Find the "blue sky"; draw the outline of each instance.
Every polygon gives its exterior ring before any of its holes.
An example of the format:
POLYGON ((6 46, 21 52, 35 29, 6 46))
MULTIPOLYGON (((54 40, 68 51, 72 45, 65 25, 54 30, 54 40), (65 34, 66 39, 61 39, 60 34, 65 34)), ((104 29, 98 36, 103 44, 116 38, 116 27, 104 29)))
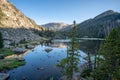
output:
POLYGON ((22 12, 27 16, 34 20, 37 24, 43 24, 51 22, 64 22, 70 24, 72 24, 73 20, 76 20, 77 23, 79 23, 90 18, 93 18, 99 14, 105 11, 109 10, 113 10, 119 12, 120 12, 120 0, 8 0, 11 2, 22 12))

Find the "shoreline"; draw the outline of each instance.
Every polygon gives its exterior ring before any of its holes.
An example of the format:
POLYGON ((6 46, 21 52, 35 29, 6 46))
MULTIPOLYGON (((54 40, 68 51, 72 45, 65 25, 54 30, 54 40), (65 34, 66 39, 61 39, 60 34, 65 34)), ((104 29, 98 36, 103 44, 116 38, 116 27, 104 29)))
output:
MULTIPOLYGON (((4 59, 0 59, 0 64, 1 62, 0 67, 0 74, 2 72, 6 72, 11 69, 16 68, 20 66, 25 65, 25 60, 20 61, 16 60, 18 59, 14 57, 15 54, 16 56, 18 55, 13 52, 12 54, 5 56, 5 58, 4 59), (12 56, 12 55, 13 55, 14 56, 12 56)), ((30 50, 29 49, 24 52, 20 54, 22 55, 28 53, 30 50)), ((23 57, 24 56, 20 57, 23 58, 23 57)))

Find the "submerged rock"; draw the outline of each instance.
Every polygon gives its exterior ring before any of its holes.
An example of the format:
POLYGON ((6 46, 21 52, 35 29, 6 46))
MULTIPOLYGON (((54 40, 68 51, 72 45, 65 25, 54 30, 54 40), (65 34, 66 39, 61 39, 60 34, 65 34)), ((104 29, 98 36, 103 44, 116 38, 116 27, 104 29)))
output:
POLYGON ((23 77, 22 80, 27 80, 27 77, 23 77))
POLYGON ((60 62, 58 59, 57 62, 60 62))
POLYGON ((34 49, 32 49, 32 52, 34 52, 34 49))
POLYGON ((44 70, 44 67, 39 67, 41 68, 37 68, 37 70, 44 70))
POLYGON ((4 73, 0 73, 0 80, 5 80, 9 78, 9 74, 4 73))
POLYGON ((43 68, 45 67, 40 67, 41 70, 45 69, 43 68))

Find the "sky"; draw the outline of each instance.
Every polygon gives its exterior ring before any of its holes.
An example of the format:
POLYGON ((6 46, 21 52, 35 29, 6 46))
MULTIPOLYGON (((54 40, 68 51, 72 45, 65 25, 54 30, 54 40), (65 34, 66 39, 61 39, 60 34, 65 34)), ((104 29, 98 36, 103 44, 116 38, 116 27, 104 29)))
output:
POLYGON ((99 14, 105 11, 109 10, 113 10, 119 12, 120 12, 120 0, 8 0, 12 3, 22 12, 28 17, 32 19, 38 24, 40 25, 52 22, 62 22, 70 24, 72 24, 74 20, 78 23, 84 22, 83 21, 88 19, 93 18, 99 14))

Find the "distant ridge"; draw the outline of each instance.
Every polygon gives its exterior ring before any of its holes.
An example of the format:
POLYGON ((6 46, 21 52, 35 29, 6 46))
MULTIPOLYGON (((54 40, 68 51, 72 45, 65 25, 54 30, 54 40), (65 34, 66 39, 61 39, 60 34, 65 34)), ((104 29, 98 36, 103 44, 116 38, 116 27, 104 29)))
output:
POLYGON ((101 18, 107 16, 118 13, 119 12, 112 11, 114 10, 110 10, 106 11, 95 17, 95 19, 101 18))
POLYGON ((56 31, 62 30, 63 29, 69 25, 70 24, 68 24, 61 22, 52 22, 50 23, 49 23, 42 25, 43 27, 48 28, 51 30, 56 31))
MULTIPOLYGON (((109 11, 106 11, 100 14, 92 19, 90 19, 86 20, 81 23, 78 24, 78 27, 77 32, 79 37, 98 37, 102 38, 107 36, 112 29, 116 27, 120 27, 120 13, 118 12, 116 12, 112 10, 107 10, 109 11)), ((71 31, 71 26, 70 27, 66 27, 65 29, 62 30, 71 31)))

